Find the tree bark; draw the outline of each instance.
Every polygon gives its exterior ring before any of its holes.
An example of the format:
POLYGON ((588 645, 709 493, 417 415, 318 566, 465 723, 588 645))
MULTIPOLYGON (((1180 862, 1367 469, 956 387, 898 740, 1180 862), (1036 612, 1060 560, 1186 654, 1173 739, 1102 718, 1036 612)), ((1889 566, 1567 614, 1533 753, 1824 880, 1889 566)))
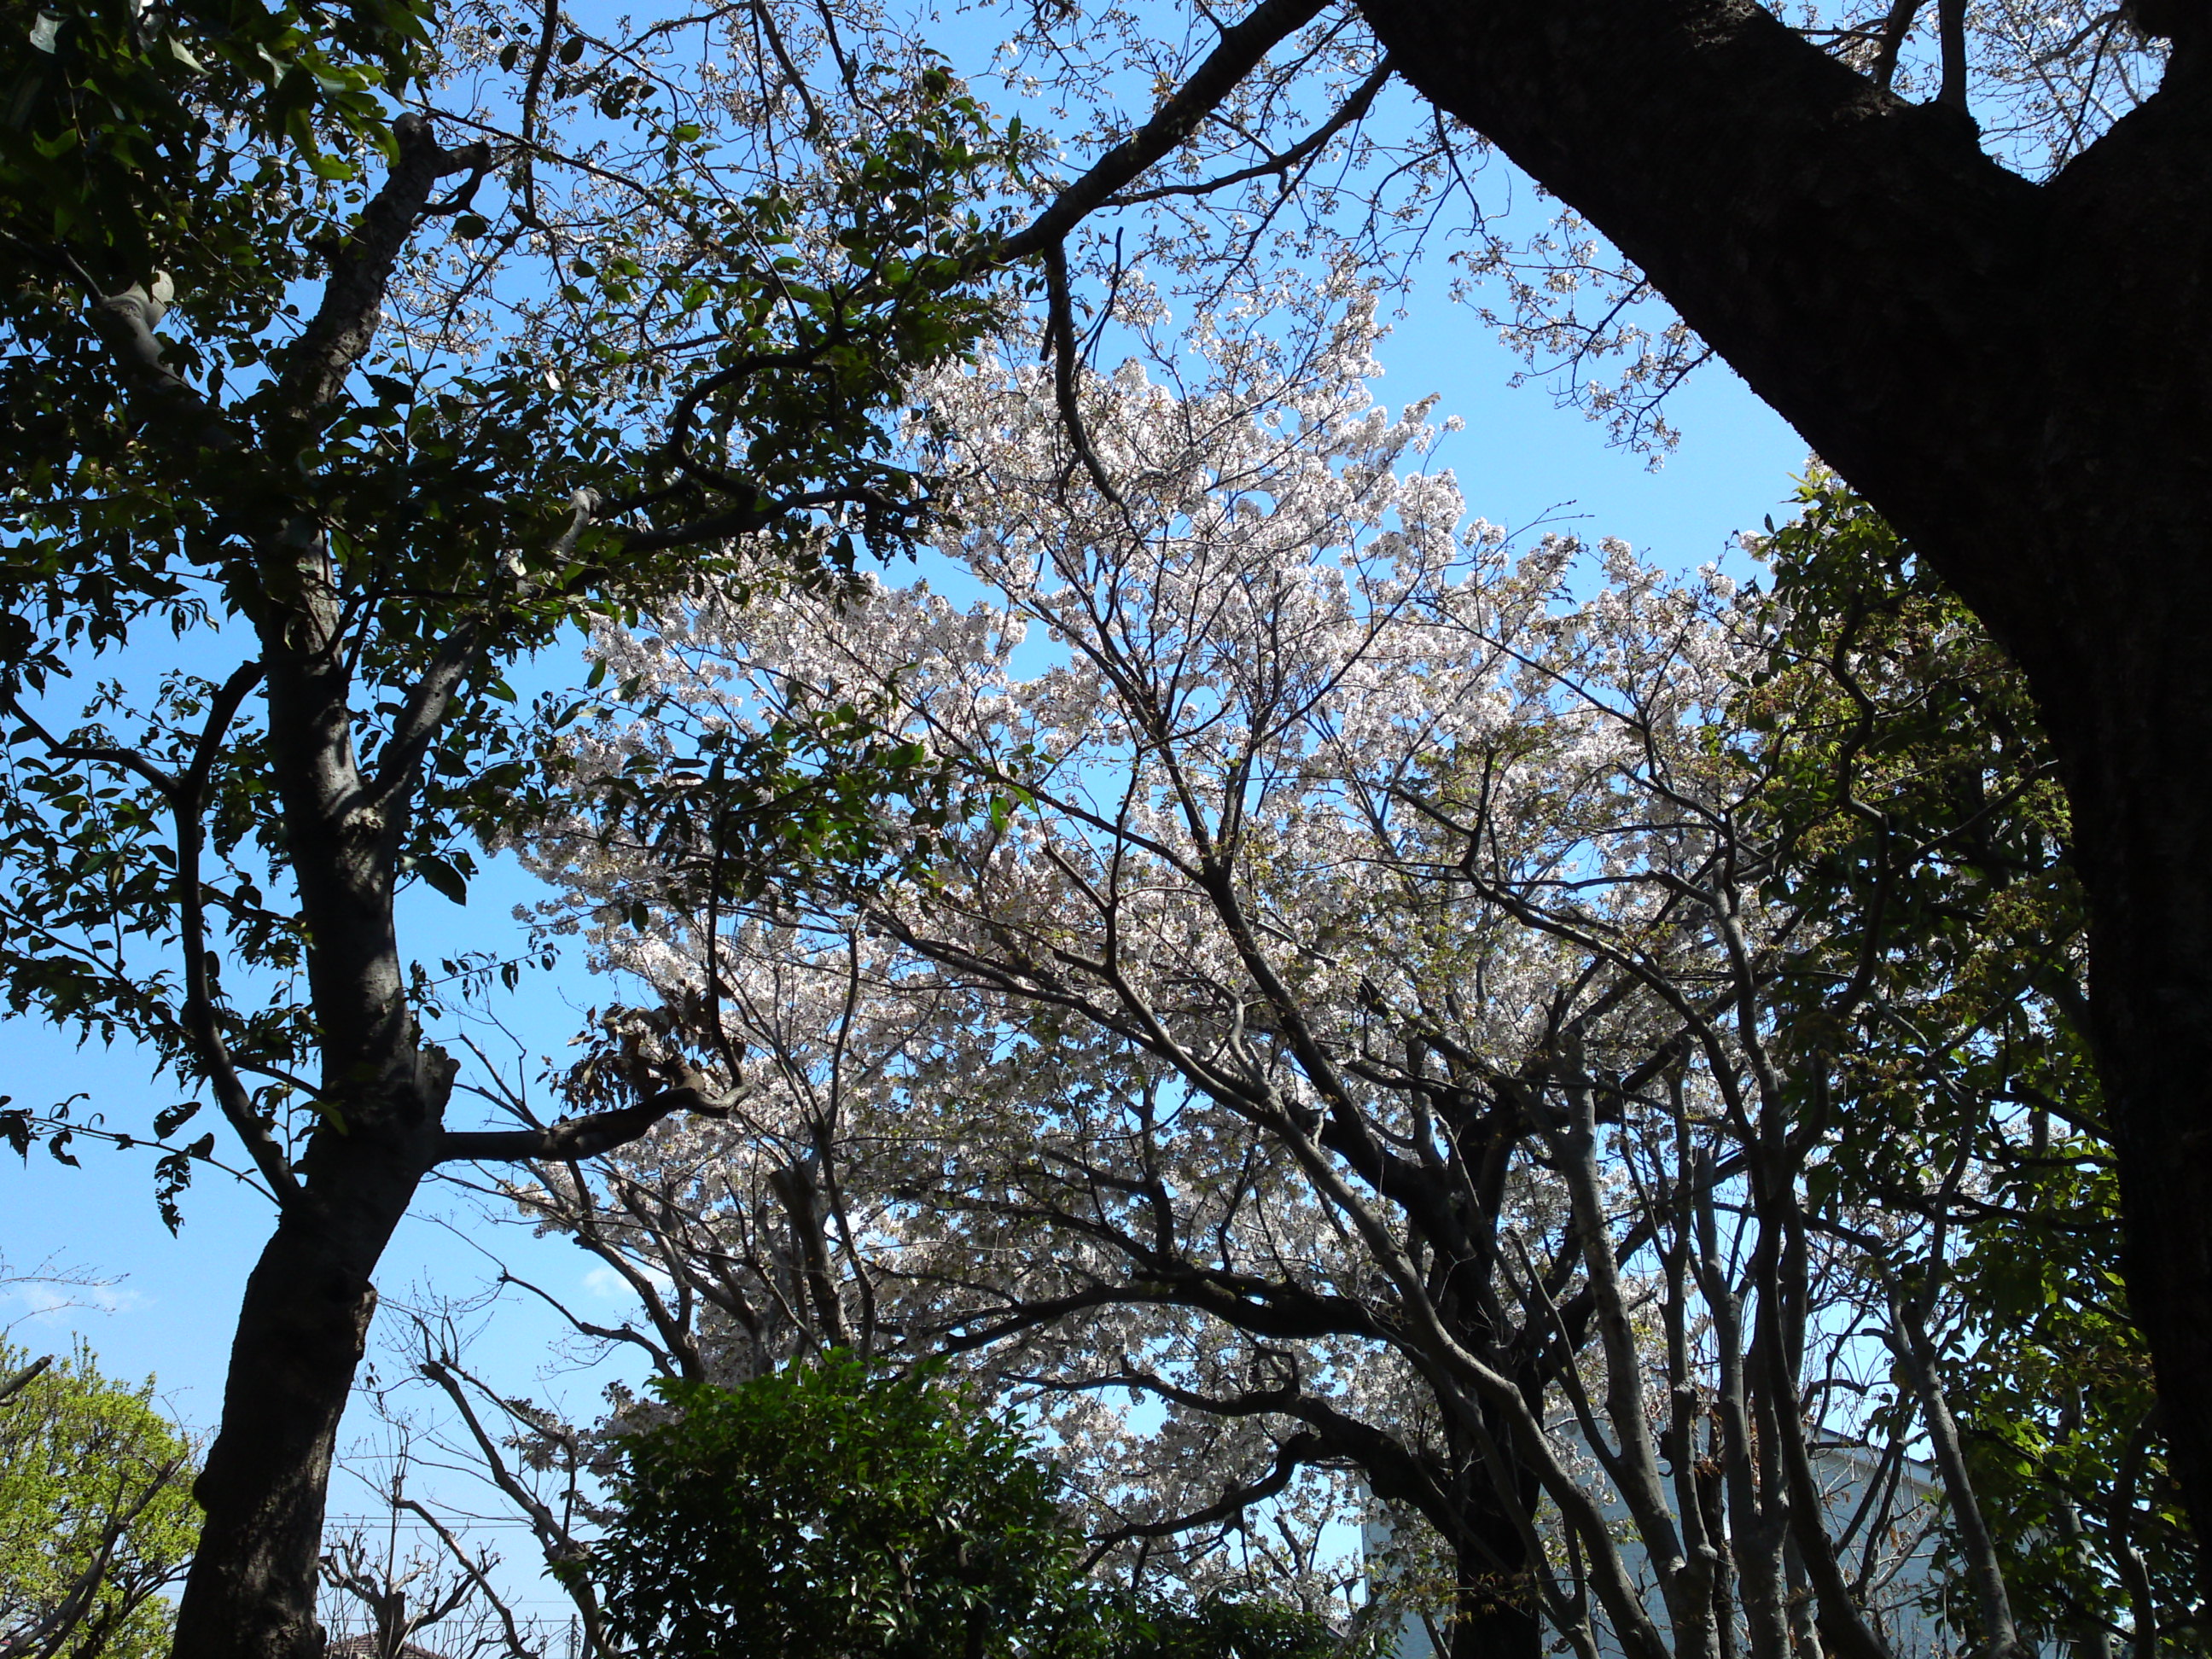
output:
POLYGON ((206 1517, 181 1602, 173 1651, 178 1659, 314 1659, 324 1644, 314 1615, 325 1495, 335 1439, 378 1297, 369 1276, 419 1182, 421 1168, 380 1146, 331 1149, 319 1144, 308 1161, 330 1164, 286 1209, 248 1281, 234 1344, 220 1432, 194 1491, 206 1517))
POLYGON ((1547 1635, 1520 1534, 1511 1522, 1479 1499, 1468 1504, 1462 1523, 1476 1536, 1455 1553, 1455 1601, 1451 1626, 1449 1659, 1541 1659, 1547 1635))
POLYGON ((2130 1299, 2157 1362, 2172 1461, 2201 1532, 2212 1532, 2212 1416, 2192 1407, 2212 1389, 2212 688, 2204 668, 2212 610, 2212 68, 2202 1, 2151 9, 2147 23, 2178 38, 2162 90, 2048 181, 2033 184, 1984 155, 1973 123, 1954 107, 1905 103, 1742 0, 1361 0, 1361 9, 1415 88, 1485 135, 1616 243, 1748 383, 1902 532, 1973 608, 2027 672, 2069 777, 2081 870, 2091 900, 2094 1032, 2111 1102, 2125 1206, 2130 1299))

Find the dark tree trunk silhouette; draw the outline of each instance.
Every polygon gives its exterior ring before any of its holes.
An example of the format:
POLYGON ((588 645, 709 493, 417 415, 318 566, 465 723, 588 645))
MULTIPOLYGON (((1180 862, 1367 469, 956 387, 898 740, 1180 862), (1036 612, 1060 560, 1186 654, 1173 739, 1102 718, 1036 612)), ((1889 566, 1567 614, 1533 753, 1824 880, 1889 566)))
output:
POLYGON ((1752 387, 1907 536, 1980 616, 2029 675, 2067 774, 2092 921, 2093 1018, 2125 1196, 2130 1304, 2155 1353, 2173 1468, 2201 1529, 2212 1529, 2212 1416, 2193 1407, 2212 1391, 2212 10, 2201 1, 2139 8, 2142 22, 2174 43, 2162 89, 2045 183, 2033 183, 1986 157, 1966 114, 1894 97, 1744 0, 1362 0, 1362 9, 1412 84, 1466 121, 1612 239, 1752 387))

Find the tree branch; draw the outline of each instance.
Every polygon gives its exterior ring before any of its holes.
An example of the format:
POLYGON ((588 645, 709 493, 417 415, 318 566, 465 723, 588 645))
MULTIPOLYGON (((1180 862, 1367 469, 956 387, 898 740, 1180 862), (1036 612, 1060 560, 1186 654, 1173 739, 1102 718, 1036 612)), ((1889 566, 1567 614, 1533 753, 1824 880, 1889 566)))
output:
POLYGON ((165 308, 136 285, 120 294, 96 297, 88 307, 88 320, 125 380, 151 407, 146 430, 165 447, 188 455, 201 451, 227 452, 246 447, 249 441, 244 431, 228 418, 182 375, 163 361, 161 342, 153 331, 165 308))
POLYGON ((1980 1659, 2015 1659, 2023 1648, 2011 1610, 2002 1558, 1986 1525, 1966 1463, 1960 1433, 1937 1370, 1937 1357, 1916 1301, 1885 1273, 1892 1316, 1887 1342, 1918 1398, 1923 1420, 1982 1623, 1980 1659))
POLYGON ((1082 419, 1076 391, 1079 355, 1076 345, 1064 244, 1056 240, 1044 248, 1048 294, 1047 349, 1053 360, 1054 393, 1060 416, 1073 447, 1101 495, 1116 507, 1127 511, 1122 500, 1092 446, 1082 419))
POLYGON ((688 1082, 657 1093, 629 1107, 526 1129, 443 1132, 433 1161, 570 1162, 592 1157, 638 1139, 665 1118, 685 1111, 709 1116, 724 1116, 751 1092, 744 1089, 726 1096, 711 1097, 695 1082, 688 1082))
POLYGON ((1325 0, 1265 0, 1252 14, 1224 31, 1214 51, 1141 128, 1094 163, 1089 171, 1062 191, 1036 220, 991 250, 991 264, 1011 264, 1060 243, 1088 214, 1186 141, 1203 117, 1226 98, 1272 49, 1322 12, 1325 0))
POLYGON ((23 705, 19 696, 10 691, 5 695, 4 708, 38 740, 53 760, 103 765, 134 774, 149 785, 167 801, 173 802, 179 782, 137 750, 99 745, 74 744, 57 738, 23 705))
POLYGON ((480 141, 453 153, 441 148, 428 119, 409 112, 392 123, 398 153, 385 180, 363 211, 357 228, 334 259, 320 305, 298 341, 286 351, 280 386, 284 404, 297 414, 321 407, 336 396, 349 373, 366 350, 380 322, 389 279, 403 249, 428 208, 435 184, 444 177, 489 165, 490 147, 480 141))
POLYGON ((1891 93, 1902 45, 1911 28, 1923 0, 1895 0, 1881 29, 1879 47, 1871 78, 1882 93, 1891 93))
POLYGON ((1938 0, 1938 32, 1941 64, 1941 82, 1936 103, 1967 113, 1967 68, 1965 29, 1966 0, 1938 0))
POLYGON ((403 1497, 396 1501, 396 1507, 417 1516, 438 1535, 461 1571, 490 1604, 500 1620, 512 1659, 529 1659, 532 1651, 522 1638, 511 1609, 493 1587, 480 1564, 467 1555, 459 1540, 436 1515, 418 1500, 403 1497))
MULTIPOLYGON (((427 1328, 422 1328, 426 1348, 419 1372, 445 1393, 460 1415, 495 1486, 521 1511, 549 1565, 576 1562, 589 1551, 575 1539, 568 1526, 511 1468, 468 1398, 465 1384, 473 1384, 513 1414, 513 1409, 455 1362, 430 1351, 427 1328)), ((562 1573, 555 1575, 579 1611, 587 1656, 604 1654, 600 1613, 596 1595, 588 1578, 562 1573)))
POLYGON ((1229 1486, 1216 1502, 1201 1510, 1164 1522, 1133 1522, 1114 1529, 1096 1539, 1086 1565, 1094 1564, 1115 1546, 1133 1540, 1168 1537, 1236 1517, 1251 1506, 1276 1496, 1288 1486, 1300 1468, 1316 1461, 1327 1449, 1321 1435, 1304 1430, 1279 1444, 1274 1466, 1266 1475, 1243 1486, 1229 1486))
POLYGON ((1267 160, 1210 179, 1117 193, 1099 203, 1098 206, 1116 209, 1173 198, 1204 196, 1270 173, 1285 179, 1287 189, 1289 171, 1326 145, 1338 133, 1362 118, 1395 70, 1395 64, 1386 57, 1328 121, 1303 139, 1267 160))
MULTIPOLYGON (((388 839, 395 851, 406 815, 389 809, 411 789, 422 762, 461 683, 477 659, 495 601, 488 601, 450 631, 406 698, 380 757, 371 799, 373 809, 386 811, 388 839)), ((601 505, 597 491, 580 488, 569 496, 569 523, 547 550, 547 564, 556 567, 566 560, 601 505)))
POLYGON ((235 670, 212 698, 190 767, 169 793, 177 842, 176 901, 185 987, 182 1027, 224 1115, 280 1207, 298 1190, 283 1146, 254 1109, 252 1097, 239 1075, 221 1031, 209 962, 200 864, 205 834, 202 809, 207 781, 240 703, 262 677, 262 665, 257 659, 235 670))
POLYGON ((3 1404, 20 1393, 52 1364, 52 1356, 46 1355, 0 1380, 0 1404, 3 1404))

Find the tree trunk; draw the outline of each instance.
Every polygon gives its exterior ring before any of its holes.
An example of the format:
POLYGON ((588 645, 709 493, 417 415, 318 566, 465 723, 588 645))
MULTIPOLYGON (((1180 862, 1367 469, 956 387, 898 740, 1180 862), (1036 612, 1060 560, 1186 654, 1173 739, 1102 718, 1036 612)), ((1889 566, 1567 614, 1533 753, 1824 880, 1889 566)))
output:
POLYGON ((2171 1457, 2201 1533, 2212 1533, 2212 43, 2202 1, 2154 9, 2154 26, 2180 35, 2161 91, 2047 182, 2036 185, 1989 160, 1965 114, 1895 99, 1743 0, 1359 0, 1364 12, 1417 88, 1488 137, 1614 241, 1734 368, 1930 560, 2027 671, 2069 776, 2081 872, 2091 901, 2093 1010, 2125 1197, 2130 1301, 2157 1362, 2171 1457))
POLYGON ((263 649, 273 775, 283 800, 289 871, 297 887, 321 1075, 315 1108, 322 1118, 281 1198, 278 1225, 249 1280, 233 1348, 221 1426, 197 1490, 206 1515, 198 1550, 180 1602, 173 1651, 178 1659, 319 1659, 325 1642, 314 1613, 324 1507, 333 1447, 377 1299, 371 1275, 423 1175, 437 1162, 453 1068, 442 1052, 421 1042, 406 997, 393 915, 398 846, 411 799, 412 778, 365 775, 354 750, 350 666, 325 529, 301 515, 264 540, 260 564, 272 603, 255 619, 263 649))
MULTIPOLYGON (((2068 757, 2091 913, 2092 1020, 2117 1147, 2126 1230, 2125 1262, 2130 1308, 2151 1340, 2164 1407, 2159 1422, 2201 1540, 2212 1531, 2212 681, 2208 681, 2205 642, 2212 638, 2212 611, 2201 593, 2179 598, 2196 642, 2115 639, 2097 708, 2103 718, 2068 757)), ((2212 546, 2203 546, 2199 560, 2212 565, 2212 546)))
POLYGON ((381 1137, 353 1143, 327 1127, 317 1133, 306 1160, 307 1179, 284 1212, 248 1281, 231 1356, 221 1429, 194 1491, 205 1515, 199 1546, 180 1603, 173 1654, 183 1659, 319 1659, 325 1639, 314 1616, 325 1497, 335 1440, 377 1302, 371 1274, 428 1164, 419 1149, 381 1137))
POLYGON ((1542 1659, 1545 1632, 1519 1533, 1505 1518, 1494 1513, 1469 1515, 1468 1524, 1479 1533, 1480 1547, 1461 1546, 1455 1559, 1456 1595, 1450 1635, 1449 1659, 1542 1659))

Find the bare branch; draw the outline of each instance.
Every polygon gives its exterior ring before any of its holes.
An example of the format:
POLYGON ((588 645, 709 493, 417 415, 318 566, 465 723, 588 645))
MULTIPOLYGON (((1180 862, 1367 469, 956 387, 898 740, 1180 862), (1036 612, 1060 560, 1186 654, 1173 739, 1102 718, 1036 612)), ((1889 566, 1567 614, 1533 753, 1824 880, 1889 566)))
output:
POLYGON ((430 1528, 446 1547, 459 1569, 499 1617, 511 1659, 538 1659, 537 1654, 524 1642, 510 1607, 490 1583, 481 1563, 468 1554, 459 1539, 440 1517, 418 1500, 403 1497, 396 1499, 396 1507, 416 1516, 430 1528))
POLYGON ((1326 0, 1262 0, 1262 3, 1239 22, 1226 29, 1214 49, 1191 76, 1135 133, 1099 159, 1031 223, 991 250, 992 263, 1009 264, 1058 244, 1089 214, 1188 139, 1204 117, 1222 102, 1274 47, 1322 13, 1326 0))
POLYGON ((1171 198, 1204 196, 1258 178, 1274 175, 1289 185, 1291 171, 1319 151, 1340 132, 1363 118, 1376 97, 1395 71, 1395 65, 1386 58, 1322 125, 1281 153, 1270 155, 1268 159, 1209 179, 1120 192, 1098 204, 1100 207, 1121 208, 1171 198))
POLYGON ((664 1119, 681 1111, 721 1117, 750 1096, 747 1090, 720 1096, 710 1095, 696 1079, 659 1092, 632 1106, 537 1127, 514 1130, 447 1131, 441 1135, 434 1161, 572 1162, 592 1157, 638 1139, 664 1119))

